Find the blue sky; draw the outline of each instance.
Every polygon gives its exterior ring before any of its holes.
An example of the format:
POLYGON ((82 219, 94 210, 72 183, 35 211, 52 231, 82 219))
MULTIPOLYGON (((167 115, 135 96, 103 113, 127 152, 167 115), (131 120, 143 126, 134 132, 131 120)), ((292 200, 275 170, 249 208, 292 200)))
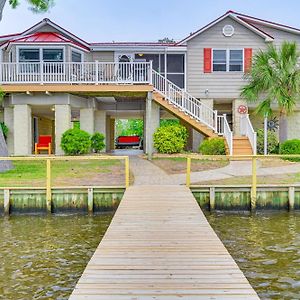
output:
POLYGON ((218 17, 230 9, 254 16, 300 28, 300 0, 179 0, 111 0, 107 1, 101 0, 55 0, 56 4, 48 14, 34 14, 28 10, 28 5, 25 0, 19 0, 23 3, 15 11, 6 4, 2 22, 0 22, 0 34, 20 32, 46 17, 51 19, 63 27, 89 42, 116 41, 155 41, 166 36, 179 40, 218 17))

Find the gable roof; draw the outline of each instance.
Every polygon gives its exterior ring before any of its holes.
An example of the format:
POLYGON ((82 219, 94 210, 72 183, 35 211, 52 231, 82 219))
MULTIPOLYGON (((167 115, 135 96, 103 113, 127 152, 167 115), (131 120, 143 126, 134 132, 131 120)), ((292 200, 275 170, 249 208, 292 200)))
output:
POLYGON ((81 44, 77 43, 56 32, 37 32, 35 33, 11 39, 2 45, 2 47, 4 46, 9 47, 10 44, 15 43, 60 43, 58 44, 65 43, 71 44, 73 45, 85 49, 83 50, 88 50, 90 49, 86 47, 81 44))
POLYGON ((11 40, 11 38, 21 38, 28 35, 38 32, 40 29, 46 25, 48 25, 55 29, 62 34, 70 39, 83 46, 87 48, 89 48, 89 43, 83 40, 75 35, 69 31, 60 26, 49 19, 47 18, 46 18, 31 27, 20 33, 0 36, 0 43, 2 42, 6 42, 7 40, 11 40))
POLYGON ((261 37, 265 39, 266 42, 270 42, 274 40, 274 38, 269 34, 258 28, 251 23, 239 17, 239 14, 235 12, 230 10, 221 16, 195 32, 191 34, 187 37, 177 43, 177 45, 182 45, 186 43, 188 41, 199 35, 205 31, 212 27, 226 18, 229 17, 231 18, 240 24, 244 26, 252 31, 261 37))

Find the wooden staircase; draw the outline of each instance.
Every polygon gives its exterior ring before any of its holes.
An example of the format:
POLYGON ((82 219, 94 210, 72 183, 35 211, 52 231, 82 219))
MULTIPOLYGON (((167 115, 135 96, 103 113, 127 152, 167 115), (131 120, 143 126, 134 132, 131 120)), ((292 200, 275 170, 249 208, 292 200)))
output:
POLYGON ((192 126, 193 128, 207 137, 218 137, 218 134, 213 131, 212 129, 196 120, 179 109, 172 104, 165 100, 165 99, 162 95, 157 92, 153 92, 153 100, 169 112, 178 118, 182 120, 192 126))
POLYGON ((233 136, 233 133, 227 121, 226 115, 218 115, 217 112, 187 92, 183 90, 157 72, 152 69, 152 78, 154 90, 152 99, 165 109, 175 116, 191 126, 206 137, 211 138, 221 136, 225 139, 227 150, 226 148, 227 155, 249 155, 256 154, 256 135, 248 115, 241 119, 241 134, 244 136, 233 136))
POLYGON ((234 136, 233 141, 233 155, 252 155, 253 153, 252 147, 248 138, 249 137, 241 136, 234 136))

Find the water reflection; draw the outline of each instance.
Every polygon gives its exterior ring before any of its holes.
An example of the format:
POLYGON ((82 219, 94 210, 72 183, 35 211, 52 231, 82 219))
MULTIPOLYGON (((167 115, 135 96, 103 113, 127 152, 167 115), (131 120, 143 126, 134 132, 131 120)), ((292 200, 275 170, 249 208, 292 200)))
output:
POLYGON ((218 212, 213 214, 207 214, 208 220, 240 267, 262 299, 300 299, 300 213, 297 212, 293 213, 282 212, 278 213, 257 213, 256 215, 238 214, 231 214, 218 212))
POLYGON ((73 216, 16 216, 8 219, 4 218, 0 218, 0 299, 67 299, 105 232, 112 218, 112 214, 107 214, 92 217, 71 215, 73 216))

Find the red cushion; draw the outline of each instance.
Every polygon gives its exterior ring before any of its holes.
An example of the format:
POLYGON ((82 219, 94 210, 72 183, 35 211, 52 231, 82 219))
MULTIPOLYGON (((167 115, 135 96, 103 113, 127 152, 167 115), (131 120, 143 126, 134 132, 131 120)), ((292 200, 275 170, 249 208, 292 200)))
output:
POLYGON ((122 136, 118 137, 118 142, 121 143, 139 143, 140 141, 140 137, 138 136, 122 136))
POLYGON ((48 147, 49 145, 50 142, 51 144, 52 140, 52 136, 39 136, 38 143, 38 147, 48 147))

